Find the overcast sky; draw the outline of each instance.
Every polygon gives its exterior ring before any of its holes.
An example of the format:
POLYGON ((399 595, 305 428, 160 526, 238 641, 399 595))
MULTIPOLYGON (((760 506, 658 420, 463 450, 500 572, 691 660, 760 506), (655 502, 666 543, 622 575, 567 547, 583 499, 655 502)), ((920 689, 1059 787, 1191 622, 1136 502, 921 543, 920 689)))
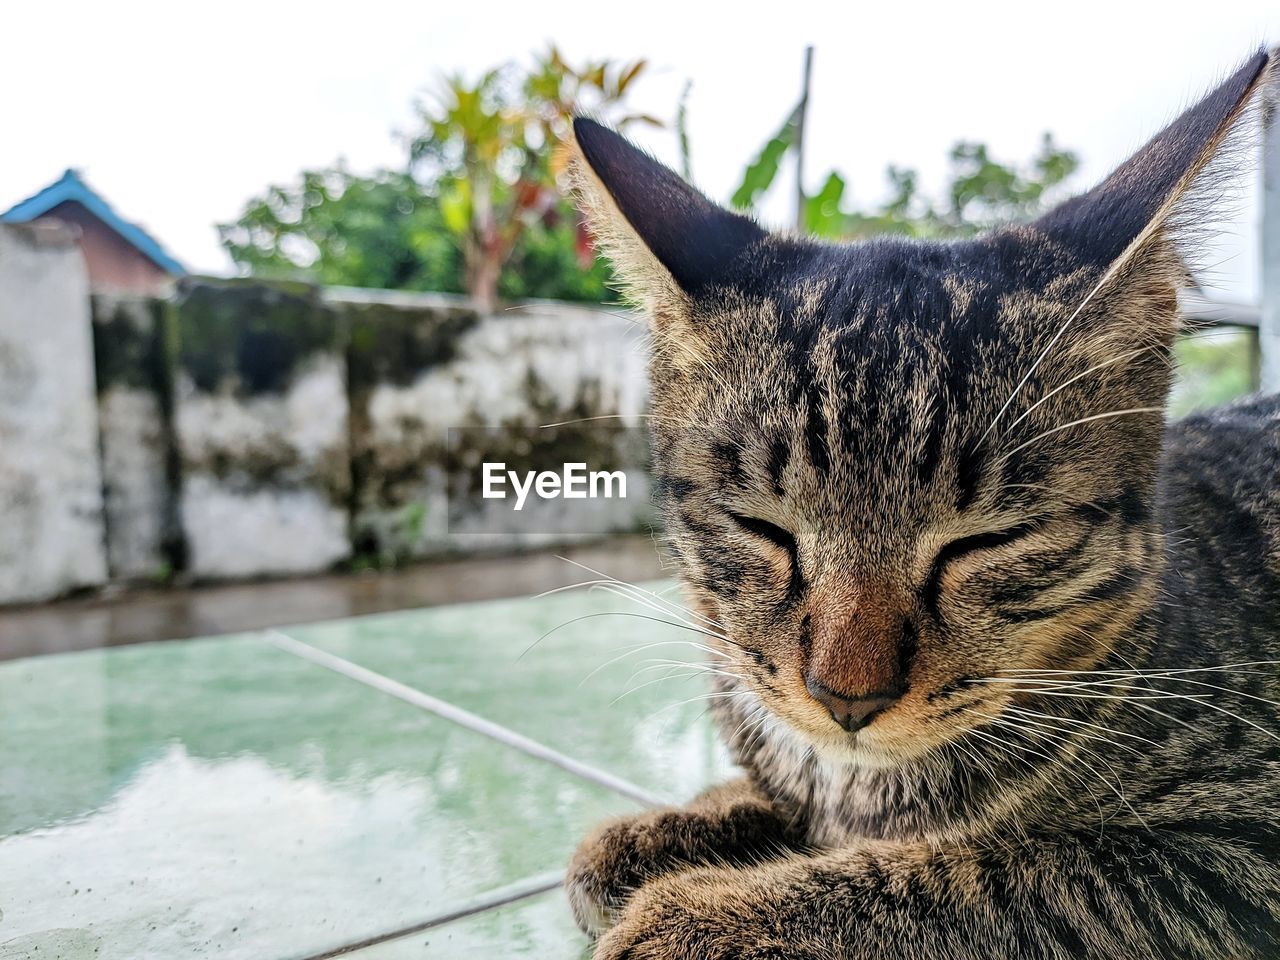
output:
MULTIPOLYGON (((0 210, 76 167, 123 215, 142 224, 193 270, 226 274, 232 267, 218 245, 214 223, 234 219, 247 198, 308 168, 330 164, 342 156, 355 171, 403 162, 396 132, 412 125, 411 101, 447 72, 476 73, 555 40, 571 59, 590 57, 649 58, 653 72, 636 91, 636 105, 669 118, 686 78, 694 83, 689 107, 695 181, 713 197, 727 199, 748 159, 777 126, 797 96, 803 46, 816 44, 806 175, 813 189, 833 166, 843 172, 858 198, 875 199, 884 193, 883 169, 889 163, 916 166, 931 184, 943 173, 948 145, 960 138, 986 140, 1003 160, 1029 157, 1046 129, 1084 158, 1080 188, 1099 177, 1260 42, 1280 43, 1280 4, 1273 0, 1143 3, 817 3, 582 2, 370 0, 342 4, 223 0, 217 3, 7 3, 0 74, 0 210)), ((1224 290, 1244 298, 1255 290, 1254 203, 1246 203, 1233 226, 1216 277, 1224 290)), ((644 145, 673 163, 677 152, 671 133, 644 134, 644 145)), ((780 196, 765 212, 784 217, 786 201, 780 196)))

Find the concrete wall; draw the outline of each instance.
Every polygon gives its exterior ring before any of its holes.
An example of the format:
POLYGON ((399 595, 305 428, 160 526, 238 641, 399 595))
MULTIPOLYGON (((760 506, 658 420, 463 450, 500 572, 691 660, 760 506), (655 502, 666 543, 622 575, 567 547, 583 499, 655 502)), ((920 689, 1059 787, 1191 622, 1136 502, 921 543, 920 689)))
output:
POLYGON ((83 260, 71 230, 51 224, 0 225, 0 547, 0 602, 36 601, 103 582, 107 577, 88 283, 83 260))
POLYGON ((646 527, 651 518, 643 414, 647 400, 641 325, 618 310, 536 302, 484 316, 461 298, 244 281, 184 280, 171 298, 89 293, 72 231, 38 225, 5 231, 0 263, 0 583, 0 602, 48 597, 107 580, 162 580, 174 573, 205 580, 311 573, 343 565, 382 566, 428 556, 533 546, 646 527), (628 471, 627 500, 531 501, 522 514, 480 495, 479 460, 501 460, 518 470, 586 460, 592 469, 628 471))
POLYGON ((199 578, 281 575, 324 570, 349 557, 351 550, 347 529, 350 478, 345 355, 336 312, 323 302, 315 288, 299 285, 201 281, 184 284, 177 303, 178 357, 175 404, 175 420, 181 479, 181 516, 187 551, 187 571, 199 578))
POLYGON ((178 478, 174 456, 173 405, 173 311, 169 302, 130 295, 95 294, 92 299, 93 325, 109 575, 122 579, 162 579, 182 564, 182 548, 177 516, 178 478))
POLYGON ((493 315, 480 315, 457 298, 334 290, 328 297, 347 316, 352 413, 353 497, 352 532, 357 552, 377 563, 443 553, 528 546, 645 527, 652 513, 646 486, 647 448, 640 416, 648 400, 640 326, 624 312, 547 301, 522 305, 493 315), (529 502, 514 529, 509 504, 480 498, 474 459, 506 462, 512 467, 588 459, 594 469, 627 469, 632 483, 626 500, 529 502), (544 425, 573 421, 551 430, 544 425))

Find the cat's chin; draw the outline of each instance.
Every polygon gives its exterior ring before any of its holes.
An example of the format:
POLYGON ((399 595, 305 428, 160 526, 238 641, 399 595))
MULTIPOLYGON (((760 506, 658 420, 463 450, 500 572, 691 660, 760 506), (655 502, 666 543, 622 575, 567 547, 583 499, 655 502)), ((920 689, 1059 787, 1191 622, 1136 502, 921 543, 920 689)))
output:
POLYGON ((815 754, 826 764, 851 768, 874 770, 890 770, 900 767, 913 758, 898 749, 888 747, 865 733, 840 736, 821 736, 805 735, 804 739, 811 745, 815 754))
POLYGON ((819 747, 816 751, 822 760, 826 763, 854 769, 885 770, 893 769, 901 765, 901 757, 873 747, 863 746, 855 742, 847 745, 819 747))
MULTIPOLYGON (((767 716, 779 722, 767 725, 768 734, 763 738, 780 756, 789 758, 794 763, 802 763, 806 756, 815 756, 826 766, 883 771, 897 769, 915 762, 938 746, 936 742, 910 733, 895 726, 888 730, 871 728, 854 733, 840 732, 828 718, 811 716, 797 711, 772 709, 757 696, 746 699, 746 717, 767 716)), ((734 723, 739 727, 743 724, 740 718, 734 723)))

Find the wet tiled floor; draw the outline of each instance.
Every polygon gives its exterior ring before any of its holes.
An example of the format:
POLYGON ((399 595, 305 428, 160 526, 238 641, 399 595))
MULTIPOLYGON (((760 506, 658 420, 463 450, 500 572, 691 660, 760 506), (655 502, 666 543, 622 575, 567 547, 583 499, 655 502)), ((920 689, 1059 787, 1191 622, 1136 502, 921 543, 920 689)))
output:
POLYGON ((114 585, 94 594, 35 605, 0 606, 0 660, 161 640, 228 634, 282 625, 540 593, 565 582, 566 559, 608 569, 613 576, 635 582, 663 577, 665 568, 651 537, 636 534, 522 554, 452 558, 375 572, 330 574, 292 579, 163 588, 134 585, 125 590, 114 585))
POLYGON ((587 945, 574 928, 555 878, 581 835, 594 821, 663 798, 686 797, 728 770, 705 715, 704 684, 685 664, 701 657, 684 642, 697 636, 647 618, 652 612, 607 594, 573 591, 540 598, 448 606, 224 637, 30 658, 0 665, 0 960, 165 960, 201 956, 263 960, 345 955, 368 960, 478 956, 581 957, 587 945))

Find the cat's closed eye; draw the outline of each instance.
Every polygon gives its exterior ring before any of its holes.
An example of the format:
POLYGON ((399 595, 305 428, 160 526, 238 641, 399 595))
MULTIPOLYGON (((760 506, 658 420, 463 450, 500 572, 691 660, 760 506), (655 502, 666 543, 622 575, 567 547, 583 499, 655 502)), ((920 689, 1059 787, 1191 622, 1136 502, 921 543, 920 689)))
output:
POLYGON ((796 542, 794 537, 790 532, 775 524, 759 518, 730 512, 729 517, 741 528, 751 534, 767 541, 777 546, 791 554, 796 550, 796 542))
POLYGON ((729 516, 741 529, 773 546, 786 552, 789 561, 790 573, 790 594, 795 598, 803 589, 804 583, 797 540, 791 532, 771 522, 755 517, 730 512, 729 516))
POLYGON ((1015 542, 1043 528, 1043 521, 1038 519, 1020 523, 1004 529, 967 536, 950 542, 941 548, 936 555, 920 591, 922 601, 933 615, 937 617, 942 575, 949 564, 969 554, 998 549, 1015 542))

